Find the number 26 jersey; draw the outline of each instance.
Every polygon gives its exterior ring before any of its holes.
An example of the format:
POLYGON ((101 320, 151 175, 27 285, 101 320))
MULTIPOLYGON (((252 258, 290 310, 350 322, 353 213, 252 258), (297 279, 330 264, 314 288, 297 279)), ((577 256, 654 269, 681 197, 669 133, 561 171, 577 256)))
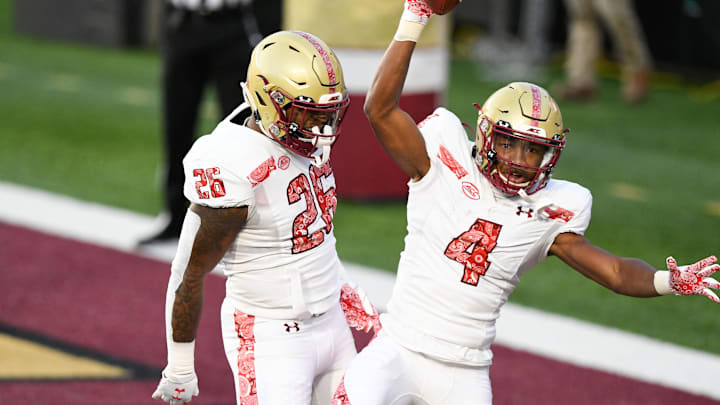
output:
POLYGON ((264 135, 246 127, 233 123, 230 119, 245 107, 241 106, 217 126, 213 132, 198 139, 184 159, 185 179, 184 194, 193 203, 213 208, 248 207, 247 221, 219 264, 227 277, 226 293, 241 311, 253 315, 277 319, 296 319, 325 312, 339 300, 339 277, 342 267, 336 252, 332 221, 337 205, 334 176, 329 162, 319 167, 311 164, 311 160, 296 154, 264 135))

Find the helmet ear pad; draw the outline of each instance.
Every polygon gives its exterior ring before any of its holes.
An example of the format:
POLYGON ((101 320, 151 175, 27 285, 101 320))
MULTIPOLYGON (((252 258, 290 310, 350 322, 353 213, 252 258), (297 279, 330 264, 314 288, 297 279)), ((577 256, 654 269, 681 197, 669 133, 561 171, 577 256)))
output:
POLYGON ((340 124, 349 103, 341 66, 334 52, 320 39, 310 34, 298 31, 279 31, 265 38, 254 48, 248 68, 247 79, 243 86, 244 95, 253 112, 253 116, 264 134, 302 156, 310 157, 316 152, 318 143, 325 145, 329 142, 317 142, 316 137, 337 137, 340 132, 340 124), (327 123, 331 130, 326 130, 324 125, 313 125, 311 121, 305 121, 306 117, 320 114, 321 112, 328 115, 327 123), (319 127, 313 131, 313 126, 319 127))
POLYGON ((488 157, 484 147, 491 142, 490 137, 493 125, 489 119, 483 112, 477 104, 474 105, 479 108, 477 124, 475 130, 475 151, 476 149, 475 157, 476 163, 481 170, 481 171, 491 163, 493 156, 488 157))
POLYGON ((493 93, 481 107, 475 104, 478 109, 478 118, 475 130, 475 161, 480 171, 495 187, 508 194, 515 195, 521 190, 528 194, 533 194, 547 185, 565 144, 565 132, 560 111, 556 103, 545 89, 531 83, 513 82, 493 93), (509 161, 498 154, 493 145, 498 134, 542 146, 546 151, 539 166, 529 166, 523 162, 509 161), (518 184, 511 181, 496 170, 500 160, 507 166, 513 166, 535 171, 535 176, 526 184, 518 184))

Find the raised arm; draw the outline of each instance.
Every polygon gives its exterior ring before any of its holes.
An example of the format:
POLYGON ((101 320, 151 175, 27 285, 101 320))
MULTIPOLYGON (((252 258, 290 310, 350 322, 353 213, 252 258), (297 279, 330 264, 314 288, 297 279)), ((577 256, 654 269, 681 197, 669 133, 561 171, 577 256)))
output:
POLYGON ((365 112, 376 136, 387 152, 399 167, 413 179, 418 180, 426 174, 430 166, 430 161, 425 148, 425 142, 413 119, 399 107, 399 101, 413 51, 422 28, 431 15, 428 9, 424 15, 413 14, 419 11, 410 11, 406 1, 403 17, 394 39, 385 52, 367 95, 364 107, 365 112))
POLYGON ((680 295, 703 295, 716 302, 720 302, 711 288, 720 289, 720 282, 708 276, 720 269, 715 256, 711 256, 688 266, 678 266, 673 257, 667 259, 668 271, 660 271, 640 259, 619 257, 592 244, 583 236, 571 233, 563 233, 558 236, 551 247, 549 253, 556 256, 580 273, 619 294, 637 297, 652 297, 671 294, 680 295))
POLYGON ((197 379, 194 368, 194 342, 202 311, 205 276, 217 265, 247 220, 247 207, 233 208, 211 208, 192 204, 185 220, 178 244, 178 251, 174 260, 167 293, 166 312, 168 327, 167 339, 168 363, 162 374, 162 378, 152 397, 171 403, 189 403, 194 396, 199 394, 197 379))

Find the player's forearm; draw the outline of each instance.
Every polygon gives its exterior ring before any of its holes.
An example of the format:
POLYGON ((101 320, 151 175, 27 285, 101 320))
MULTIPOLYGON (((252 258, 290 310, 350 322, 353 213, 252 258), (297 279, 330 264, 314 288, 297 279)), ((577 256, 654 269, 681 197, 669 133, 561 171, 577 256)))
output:
POLYGON ((184 251, 190 250, 186 265, 180 276, 182 280, 174 291, 174 298, 172 302, 171 317, 172 339, 176 342, 190 342, 194 340, 202 310, 203 298, 204 278, 220 261, 247 219, 247 207, 220 209, 205 207, 193 204, 190 211, 199 221, 194 235, 181 235, 180 242, 184 251))
POLYGON ((650 297, 657 296, 653 281, 656 269, 640 259, 620 257, 590 243, 585 237, 571 233, 563 233, 557 237, 550 250, 551 254, 555 255, 580 273, 609 289, 619 294, 637 297, 650 297))
POLYGON ((657 270, 653 267, 644 261, 636 258, 621 258, 619 272, 621 279, 619 285, 613 290, 620 294, 636 297, 655 297, 659 295, 654 286, 654 275, 657 270))
POLYGON ((387 49, 384 55, 367 96, 365 107, 366 114, 372 123, 382 119, 397 108, 412 54, 423 30, 432 15, 430 8, 422 1, 405 1, 403 11, 393 40, 387 49))
POLYGON ((387 50, 376 73, 367 95, 364 107, 364 111, 371 123, 376 122, 381 120, 394 109, 397 108, 407 74, 411 56, 415 46, 415 42, 405 41, 393 41, 387 50))
POLYGON ((197 276, 193 271, 186 271, 183 280, 175 293, 175 298, 172 310, 172 333, 173 341, 178 342, 192 342, 195 338, 202 310, 203 301, 204 275, 197 276))

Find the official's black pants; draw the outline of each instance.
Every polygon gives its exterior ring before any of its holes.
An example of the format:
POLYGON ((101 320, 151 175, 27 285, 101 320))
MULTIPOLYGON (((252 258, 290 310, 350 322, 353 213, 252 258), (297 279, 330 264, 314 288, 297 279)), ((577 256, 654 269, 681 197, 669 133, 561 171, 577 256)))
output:
POLYGON ((210 84, 214 85, 218 97, 222 118, 244 101, 239 83, 245 80, 251 49, 242 22, 242 15, 240 9, 221 11, 207 15, 171 8, 166 9, 164 32, 162 93, 165 173, 164 180, 165 203, 171 217, 171 226, 180 228, 188 204, 183 194, 184 175, 182 161, 195 139, 200 108, 205 88, 210 84))

